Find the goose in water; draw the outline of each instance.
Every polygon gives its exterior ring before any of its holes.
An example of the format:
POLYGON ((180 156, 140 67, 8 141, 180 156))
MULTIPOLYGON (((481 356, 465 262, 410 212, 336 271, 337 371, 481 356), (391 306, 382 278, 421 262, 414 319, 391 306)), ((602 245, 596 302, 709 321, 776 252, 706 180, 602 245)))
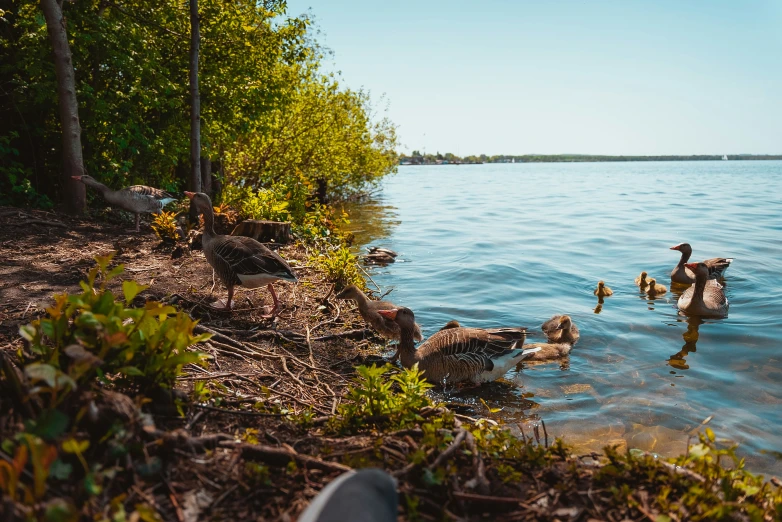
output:
POLYGON ((639 276, 635 278, 635 284, 643 291, 645 286, 646 287, 648 283, 646 277, 647 279, 648 274, 646 271, 642 271, 639 276))
POLYGON ((117 190, 113 190, 88 175, 72 176, 72 179, 80 181, 86 185, 97 190, 106 202, 135 214, 135 233, 140 231, 140 213, 160 213, 165 205, 177 199, 171 194, 160 189, 143 185, 136 185, 117 190))
POLYGON ((203 215, 205 224, 202 242, 204 254, 208 262, 228 289, 228 296, 225 308, 230 309, 235 285, 242 285, 248 288, 258 288, 266 284, 273 298, 273 310, 265 317, 273 317, 278 312, 279 302, 271 282, 278 280, 293 282, 299 281, 292 268, 277 254, 259 242, 249 237, 219 235, 214 232, 214 214, 210 198, 204 193, 184 192, 199 213, 203 215))
POLYGON ((656 279, 650 278, 648 281, 648 286, 646 290, 647 296, 653 297, 667 293, 667 288, 663 285, 656 282, 656 279))
POLYGON ((600 297, 600 298, 609 296, 613 295, 613 291, 609 287, 605 286, 604 281, 599 281, 597 287, 594 291, 594 295, 600 297))
POLYGON ((424 373, 424 377, 431 382, 438 383, 448 382, 453 383, 468 381, 478 384, 495 380, 499 378, 525 358, 539 349, 524 350, 522 345, 526 337, 526 328, 507 328, 485 329, 460 327, 443 329, 435 333, 416 349, 414 345, 415 317, 410 309, 403 307, 391 310, 379 310, 380 314, 398 323, 402 332, 399 347, 401 364, 407 369, 416 364, 424 373))
POLYGON ((575 344, 580 337, 579 330, 572 320, 570 316, 566 315, 555 315, 540 327, 546 336, 549 343, 560 343, 575 344))
MULTIPOLYGON (((358 306, 359 313, 364 320, 377 332, 386 339, 393 340, 400 340, 400 328, 397 323, 379 314, 378 310, 389 310, 398 308, 396 304, 386 301, 374 301, 370 299, 355 285, 350 285, 335 296, 338 299, 354 300, 358 306)), ((423 337, 419 325, 415 324, 414 341, 421 341, 423 337)))
MULTIPOLYGON (((673 250, 681 251, 681 257, 678 263, 671 273, 671 281, 677 284, 688 285, 695 282, 695 276, 690 269, 687 268, 686 264, 689 260, 692 254, 692 247, 686 242, 669 248, 673 250)), ((702 263, 706 265, 709 279, 715 279, 722 276, 733 260, 732 258, 718 258, 705 259, 702 263)))
POLYGON ((709 266, 705 263, 688 263, 683 266, 692 271, 696 278, 695 283, 688 288, 678 299, 678 309, 688 315, 723 317, 727 316, 729 304, 722 287, 715 279, 709 279, 709 266))

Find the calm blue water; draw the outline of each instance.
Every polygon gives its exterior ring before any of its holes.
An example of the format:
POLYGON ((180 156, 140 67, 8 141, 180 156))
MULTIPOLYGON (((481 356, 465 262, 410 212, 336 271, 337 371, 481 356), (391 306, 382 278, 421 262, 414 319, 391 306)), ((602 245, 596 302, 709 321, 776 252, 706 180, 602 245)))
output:
POLYGON ((524 164, 404 167, 384 181, 376 203, 352 214, 358 242, 386 246, 400 252, 399 262, 370 272, 383 291, 393 288, 387 299, 411 308, 428 336, 452 318, 474 327, 525 325, 538 332, 540 324, 554 314, 569 313, 581 330, 581 339, 567 360, 508 373, 506 381, 470 391, 445 393, 442 400, 470 405, 478 414, 489 415, 479 399, 502 410, 494 415, 525 428, 543 418, 550 436, 560 435, 583 451, 602 448, 608 441, 671 456, 685 450, 688 434, 709 416, 716 435, 739 443, 751 469, 782 475, 782 464, 761 451, 782 449, 782 161, 728 162, 524 164), (670 273, 680 255, 668 247, 687 241, 694 247, 693 260, 722 256, 736 258, 724 278, 731 309, 727 320, 690 320, 677 314, 674 293, 652 301, 639 294, 633 279, 644 269, 668 287, 670 273), (600 278, 616 292, 599 308, 592 292, 600 278))

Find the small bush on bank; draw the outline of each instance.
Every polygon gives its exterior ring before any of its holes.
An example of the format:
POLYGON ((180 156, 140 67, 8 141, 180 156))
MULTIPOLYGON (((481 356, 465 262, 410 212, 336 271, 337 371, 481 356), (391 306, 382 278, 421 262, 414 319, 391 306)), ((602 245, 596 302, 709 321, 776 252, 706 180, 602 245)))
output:
POLYGON ((366 283, 358 265, 358 259, 350 250, 346 245, 340 245, 335 248, 323 252, 317 255, 312 256, 310 261, 323 272, 327 280, 335 284, 335 289, 338 291, 347 286, 353 284, 362 289, 366 289, 366 283))
MULTIPOLYGON (((172 388, 184 365, 204 363, 205 355, 189 348, 210 336, 194 334, 195 320, 171 307, 151 300, 138 309, 129 307, 137 295, 147 287, 129 279, 122 282, 123 298, 117 299, 106 285, 123 272, 123 266, 108 268, 113 255, 96 258, 97 265, 81 283, 82 293, 56 295, 45 316, 19 329, 27 348, 21 355, 21 373, 7 354, 1 354, 0 387, 5 392, 0 404, 3 418, 16 420, 24 428, 2 442, 2 452, 11 458, 0 462, 0 491, 4 497, 0 509, 25 520, 68 521, 80 519, 78 506, 101 494, 106 481, 113 481, 120 472, 143 474, 154 473, 160 463, 147 455, 137 441, 139 428, 152 426, 138 408, 145 401, 139 393, 160 396, 160 391, 172 388), (129 470, 123 462, 126 456, 139 464, 129 470), (58 492, 66 487, 69 492, 67 498, 58 492), (138 395, 136 402, 122 392, 138 395)), ((136 516, 144 520, 155 520, 158 514, 143 502, 136 505, 136 516)), ((123 511, 122 501, 114 507, 123 511)))

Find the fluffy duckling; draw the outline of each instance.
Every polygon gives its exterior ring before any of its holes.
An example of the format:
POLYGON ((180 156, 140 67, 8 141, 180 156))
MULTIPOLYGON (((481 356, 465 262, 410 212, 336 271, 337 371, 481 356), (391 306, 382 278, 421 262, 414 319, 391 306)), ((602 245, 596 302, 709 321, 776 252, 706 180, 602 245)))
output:
POLYGON ((459 328, 461 327, 460 323, 456 320, 451 320, 445 324, 440 330, 445 330, 455 328, 459 328))
POLYGON ((573 322, 570 316, 566 315, 555 315, 540 327, 545 334, 549 343, 560 343, 575 344, 578 340, 580 335, 577 327, 573 322))
POLYGON ((635 278, 635 284, 641 288, 642 290, 646 285, 647 287, 648 283, 647 278, 648 274, 646 271, 642 271, 639 276, 635 278))
POLYGON ((662 284, 658 284, 654 278, 650 278, 648 281, 648 287, 646 291, 647 295, 652 296, 656 296, 661 295, 667 292, 667 288, 662 284))
POLYGON ((612 296, 613 292, 609 287, 605 286, 604 280, 603 282, 602 280, 598 282, 598 286, 594 291, 594 295, 602 298, 603 297, 612 296))
POLYGON ((539 362, 556 360, 568 355, 572 349, 573 344, 567 343, 532 343, 525 346, 529 349, 539 348, 538 352, 531 353, 523 362, 539 362))

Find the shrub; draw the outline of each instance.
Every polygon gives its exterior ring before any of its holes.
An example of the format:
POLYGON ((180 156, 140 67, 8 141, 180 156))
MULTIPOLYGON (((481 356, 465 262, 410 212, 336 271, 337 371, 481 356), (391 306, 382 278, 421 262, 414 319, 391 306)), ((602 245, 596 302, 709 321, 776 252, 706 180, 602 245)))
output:
POLYGON ((179 237, 176 220, 177 214, 173 212, 162 211, 154 216, 152 225, 151 226, 160 240, 170 240, 175 242, 179 237))
POLYGON ((128 308, 137 295, 148 287, 126 279, 122 284, 124 300, 117 301, 112 292, 106 288, 107 283, 123 272, 122 264, 110 270, 111 255, 96 258, 97 264, 89 273, 88 280, 80 282, 83 292, 75 295, 61 294, 54 297, 54 305, 46 309, 48 315, 21 328, 20 332, 37 359, 25 367, 25 372, 32 380, 45 383, 54 406, 62 400, 62 391, 88 382, 96 375, 114 375, 113 384, 142 390, 152 387, 170 388, 185 364, 203 362, 204 354, 186 349, 210 336, 193 334, 195 323, 189 316, 161 303, 149 301, 141 308, 128 308), (100 284, 95 283, 100 275, 100 284))
POLYGON ((343 245, 341 245, 336 248, 314 256, 310 259, 325 275, 328 280, 336 285, 336 289, 339 290, 353 283, 360 288, 366 289, 366 283, 360 271, 358 264, 358 258, 350 252, 349 248, 343 245))

